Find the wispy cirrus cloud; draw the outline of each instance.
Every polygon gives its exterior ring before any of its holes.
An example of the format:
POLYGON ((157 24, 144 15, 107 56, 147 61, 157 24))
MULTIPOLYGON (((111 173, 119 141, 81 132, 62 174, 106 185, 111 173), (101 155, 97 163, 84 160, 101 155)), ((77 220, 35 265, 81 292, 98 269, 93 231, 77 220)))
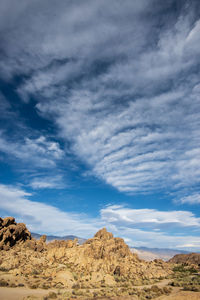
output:
POLYGON ((94 175, 122 192, 137 193, 145 193, 155 191, 170 191, 199 185, 200 166, 199 161, 200 138, 199 129, 200 92, 199 73, 199 39, 200 21, 196 11, 196 1, 189 8, 185 2, 177 11, 172 10, 173 1, 167 1, 161 5, 159 1, 144 1, 136 2, 128 1, 124 4, 102 1, 79 1, 79 11, 76 3, 61 1, 57 4, 46 2, 33 1, 28 5, 23 0, 15 13, 9 1, 2 1, 4 16, 9 16, 12 26, 4 28, 3 34, 2 53, 6 53, 1 64, 1 77, 7 80, 17 75, 22 77, 16 91, 25 102, 32 96, 36 103, 35 107, 40 116, 53 120, 59 129, 59 134, 70 146, 70 151, 89 166, 94 175))
POLYGON ((10 159, 16 158, 21 164, 29 162, 29 167, 43 167, 47 168, 56 166, 56 161, 64 157, 64 151, 60 147, 60 145, 56 142, 46 138, 45 136, 40 136, 36 138, 32 138, 26 137, 19 141, 18 139, 14 140, 10 140, 4 136, 3 132, 0 133, 0 152, 7 154, 10 159))
POLYGON ((54 174, 50 176, 43 176, 45 175, 39 176, 34 176, 34 178, 30 181, 29 186, 30 186, 34 189, 61 189, 66 188, 67 185, 66 184, 63 179, 62 175, 56 175, 54 174))
POLYGON ((20 134, 13 137, 7 135, 2 131, 0 134, 0 152, 1 156, 0 159, 16 167, 16 170, 20 173, 23 178, 24 184, 29 186, 34 189, 61 189, 66 188, 66 179, 62 171, 62 168, 58 165, 63 165, 63 161, 65 158, 65 154, 59 143, 51 138, 41 135, 37 137, 29 137, 27 136, 23 137, 23 130, 20 134))
POLYGON ((165 189, 169 189, 172 185, 176 188, 198 184, 200 170, 198 166, 199 158, 198 152, 199 142, 199 137, 197 111, 192 110, 188 112, 188 107, 193 99, 197 106, 198 98, 194 99, 193 94, 188 97, 188 92, 179 91, 168 93, 163 93, 158 96, 150 98, 141 98, 116 106, 111 104, 107 105, 108 101, 97 102, 102 96, 81 90, 73 93, 69 101, 62 101, 59 108, 53 103, 48 107, 43 103, 38 104, 37 107, 44 115, 56 112, 57 117, 55 121, 60 128, 62 136, 72 142, 72 151, 92 168, 94 174, 121 191, 130 192, 144 192, 152 190, 165 189))
POLYGON ((183 204, 187 203, 185 204, 200 204, 200 194, 191 194, 191 195, 183 197, 178 201, 179 203, 183 204))

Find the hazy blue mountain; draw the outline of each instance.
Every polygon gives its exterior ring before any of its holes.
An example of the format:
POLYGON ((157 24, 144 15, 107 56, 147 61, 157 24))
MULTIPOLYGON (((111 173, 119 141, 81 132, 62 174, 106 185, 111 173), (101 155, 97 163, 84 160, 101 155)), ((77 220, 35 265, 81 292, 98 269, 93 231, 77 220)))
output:
POLYGON ((138 247, 137 247, 131 247, 131 251, 134 253, 138 254, 139 258, 150 261, 151 260, 157 259, 161 259, 166 261, 172 258, 174 255, 179 254, 187 254, 190 252, 186 251, 177 249, 159 248, 138 247))
MULTIPOLYGON (((86 240, 86 239, 78 237, 74 235, 58 236, 50 235, 46 235, 47 239, 47 242, 50 242, 54 240, 73 240, 77 238, 79 243, 79 244, 83 244, 86 240)), ((35 233, 31 233, 32 237, 36 239, 41 239, 39 238, 43 235, 41 234, 35 233)))
POLYGON ((166 254, 164 253, 173 254, 188 254, 189 252, 190 251, 186 251, 177 249, 161 248, 156 248, 140 247, 133 247, 136 249, 146 251, 150 251, 155 253, 166 254))

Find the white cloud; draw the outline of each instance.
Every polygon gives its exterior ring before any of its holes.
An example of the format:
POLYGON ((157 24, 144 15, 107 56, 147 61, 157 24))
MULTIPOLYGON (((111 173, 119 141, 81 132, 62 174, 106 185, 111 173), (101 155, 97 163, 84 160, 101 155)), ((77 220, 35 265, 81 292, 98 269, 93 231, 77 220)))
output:
MULTIPOLYGON (((38 102, 36 107, 41 116, 54 120, 60 130, 59 134, 71 145, 71 151, 88 165, 96 176, 123 192, 144 193, 156 190, 169 191, 199 184, 200 164, 198 152, 200 148, 199 117, 200 106, 199 97, 199 75, 197 69, 199 61, 199 36, 200 22, 192 4, 186 11, 182 6, 176 17, 169 9, 169 3, 150 1, 128 1, 124 4, 105 1, 59 1, 59 4, 54 1, 32 1, 27 5, 26 1, 15 4, 5 0, 1 2, 2 48, 6 55, 1 63, 1 76, 8 79, 15 75, 26 75, 26 79, 17 88, 19 95, 27 101, 31 95, 38 102), (172 18, 171 23, 166 16, 172 18)), ((56 154, 60 156, 60 151, 49 151, 46 158, 41 154, 44 164, 52 164, 56 154)), ((22 159, 21 150, 14 145, 12 153, 22 159)), ((24 153, 33 148, 27 140, 24 153)), ((3 142, 3 148, 13 148, 3 142)), ((41 153, 44 147, 36 148, 41 153)))
POLYGON ((73 152, 91 166, 95 175, 101 178, 121 191, 128 192, 144 192, 153 190, 177 188, 199 184, 200 172, 199 156, 196 150, 200 148, 198 111, 200 107, 199 97, 194 90, 198 79, 194 77, 194 83, 190 82, 187 86, 181 84, 176 77, 181 71, 188 70, 194 63, 193 48, 190 48, 191 54, 188 58, 188 37, 195 30, 191 27, 189 18, 185 17, 178 20, 173 29, 160 34, 157 46, 150 52, 141 54, 139 60, 132 58, 125 63, 120 61, 112 66, 106 73, 93 79, 72 91, 66 100, 61 100, 59 108, 56 101, 52 101, 51 105, 41 102, 37 106, 44 116, 56 114, 55 121, 61 129, 61 133, 67 140, 71 140, 73 152), (161 93, 157 91, 163 80, 172 80, 173 77, 178 87, 169 92, 161 93), (140 93, 147 94, 149 84, 156 96, 146 97, 139 97, 134 95, 140 93), (131 100, 123 104, 123 98, 128 96, 131 100), (115 100, 121 98, 119 105, 114 104, 115 100), (113 82, 121 84, 112 89, 113 82), (137 77, 136 78, 133 69, 137 69, 137 77), (122 88, 126 85, 126 91, 122 88), (147 75, 150 69, 151 74, 147 75))
POLYGON ((197 239, 196 244, 189 244, 187 243, 182 245, 178 245, 177 248, 181 249, 181 248, 185 249, 183 248, 192 248, 190 249, 195 248, 200 248, 200 240, 199 242, 197 239))
POLYGON ((98 229, 99 224, 94 222, 94 220, 90 220, 85 216, 77 213, 68 213, 61 210, 53 206, 43 203, 35 201, 32 201, 27 198, 32 195, 17 187, 8 186, 0 184, 0 209, 8 213, 18 217, 18 219, 23 220, 31 231, 35 232, 57 234, 63 235, 72 234, 88 237, 90 234, 94 234, 98 229))
POLYGON ((200 227, 200 218, 197 217, 192 213, 188 211, 162 211, 154 209, 134 209, 126 208, 122 206, 112 205, 114 206, 109 206, 101 210, 101 218, 107 223, 116 224, 126 226, 135 228, 137 227, 149 229, 156 228, 161 229, 165 229, 169 228, 173 226, 174 229, 180 227, 200 227))
POLYGON ((200 194, 191 194, 193 195, 186 196, 182 198, 177 202, 179 202, 183 204, 185 203, 190 204, 200 204, 200 194))
POLYGON ((56 162, 61 159, 64 155, 64 151, 60 147, 59 143, 49 140, 45 136, 41 136, 37 138, 29 138, 27 137, 22 140, 16 140, 14 141, 6 139, 1 131, 0 134, 0 151, 7 154, 12 160, 14 156, 21 164, 29 162, 29 167, 43 167, 47 168, 56 166, 56 162))
POLYGON ((197 217, 192 213, 188 211, 162 211, 154 209, 137 209, 127 208, 121 205, 111 205, 104 208, 100 211, 101 218, 105 223, 108 228, 118 236, 123 237, 130 246, 143 246, 152 248, 182 248, 191 251, 195 249, 195 251, 199 251, 200 247, 200 240, 199 236, 196 236, 195 231, 200 229, 200 218, 197 217), (190 235, 184 234, 182 233, 183 227, 184 229, 190 228, 190 235), (194 236, 192 233, 194 228, 194 236), (179 231, 181 228, 181 234, 179 231))
POLYGON ((62 189, 66 187, 66 185, 63 180, 63 177, 60 175, 53 175, 50 177, 51 176, 46 176, 34 177, 29 184, 33 189, 62 189))
POLYGON ((170 189, 173 187, 189 186, 199 183, 200 166, 198 150, 200 146, 198 126, 198 119, 196 119, 196 112, 187 112, 187 107, 191 101, 193 94, 189 96, 180 91, 164 94, 160 94, 159 97, 149 99, 145 98, 137 99, 133 102, 129 102, 126 106, 120 105, 116 108, 115 106, 108 108, 106 100, 99 102, 101 95, 95 95, 83 90, 73 93, 68 101, 61 101, 59 107, 53 102, 48 106, 44 103, 37 104, 37 108, 45 115, 49 113, 56 112, 56 123, 60 127, 62 136, 72 142, 72 151, 83 160, 93 169, 93 173, 121 191, 140 192, 162 189, 170 189))
POLYGON ((11 215, 15 217, 19 221, 25 222, 30 230, 34 232, 62 235, 73 234, 78 236, 87 238, 91 237, 101 228, 106 226, 109 231, 113 232, 115 236, 123 237, 128 244, 134 246, 141 246, 165 248, 181 248, 190 249, 195 248, 196 251, 200 251, 200 238, 194 234, 192 235, 192 228, 200 228, 200 220, 190 212, 186 211, 171 211, 167 212, 149 209, 135 209, 125 208, 121 206, 109 206, 102 209, 99 214, 95 219, 84 214, 68 212, 63 211, 54 206, 29 199, 32 195, 21 188, 0 184, 0 209, 4 216, 11 215), (169 229, 171 224, 175 230, 179 227, 186 227, 190 229, 190 235, 170 234, 169 229), (155 226, 162 229, 160 231, 155 231, 155 226), (146 229, 142 228, 146 226, 146 229))
POLYGON ((172 235, 167 233, 161 232, 157 232, 141 230, 139 229, 129 228, 125 226, 120 226, 122 227, 117 228, 117 230, 113 230, 114 233, 119 236, 124 238, 128 238, 129 240, 128 244, 132 246, 138 247, 142 246, 152 248, 167 248, 172 249, 176 248, 179 249, 184 248, 184 250, 193 251, 195 247, 195 251, 200 251, 200 240, 199 236, 188 235, 184 235, 176 234, 172 235))
MULTIPOLYGON (((101 47, 103 51, 103 45, 111 39, 115 38, 115 40, 119 38, 118 32, 119 24, 126 30, 127 24, 131 23, 126 16, 137 16, 138 13, 142 13, 149 5, 144 1, 140 1, 139 5, 130 1, 126 1, 126 6, 122 6, 120 2, 115 4, 113 10, 113 3, 109 3, 104 0, 100 2, 96 1, 76 1, 76 3, 69 1, 59 1, 59 5, 55 0, 50 3, 47 1, 31 1, 27 2, 22 0, 20 4, 3 0, 1 3, 1 23, 2 33, 6 34, 4 41, 3 48, 7 55, 1 63, 1 75, 9 77, 19 72, 24 72, 27 74, 32 71, 49 66, 52 60, 59 60, 67 58, 73 60, 74 56, 80 57, 80 60, 88 56, 93 57, 95 56, 96 47, 101 47), (118 17, 121 12, 125 16, 120 19, 118 17), (101 21, 101 26, 98 25, 101 21)), ((107 48, 102 52, 108 52, 107 48)), ((120 48, 115 51, 119 52, 120 48)), ((134 33, 134 29, 130 30, 134 33)), ((122 35, 121 39, 125 39, 122 35)), ((143 26, 140 26, 141 31, 143 26)))

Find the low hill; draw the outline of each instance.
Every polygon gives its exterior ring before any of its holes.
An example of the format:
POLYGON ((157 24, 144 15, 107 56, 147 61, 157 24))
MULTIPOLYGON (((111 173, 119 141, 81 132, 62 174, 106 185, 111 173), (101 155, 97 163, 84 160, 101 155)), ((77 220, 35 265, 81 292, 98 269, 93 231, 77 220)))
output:
POLYGON ((187 265, 191 264, 196 265, 200 267, 200 253, 190 253, 188 254, 178 254, 174 256, 174 257, 169 260, 170 263, 179 264, 189 264, 187 265))

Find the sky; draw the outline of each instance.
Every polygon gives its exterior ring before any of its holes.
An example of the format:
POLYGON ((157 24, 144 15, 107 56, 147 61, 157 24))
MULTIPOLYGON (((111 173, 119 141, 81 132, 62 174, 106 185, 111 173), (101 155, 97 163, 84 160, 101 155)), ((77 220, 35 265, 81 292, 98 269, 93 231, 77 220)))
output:
POLYGON ((124 238, 128 245, 200 251, 200 2, 196 0, 109 0, 58 0, 0 0, 0 7, 0 216, 14 216, 18 222, 24 222, 32 232, 60 235, 72 234, 85 238, 92 237, 100 228, 105 227, 115 235, 124 238))

